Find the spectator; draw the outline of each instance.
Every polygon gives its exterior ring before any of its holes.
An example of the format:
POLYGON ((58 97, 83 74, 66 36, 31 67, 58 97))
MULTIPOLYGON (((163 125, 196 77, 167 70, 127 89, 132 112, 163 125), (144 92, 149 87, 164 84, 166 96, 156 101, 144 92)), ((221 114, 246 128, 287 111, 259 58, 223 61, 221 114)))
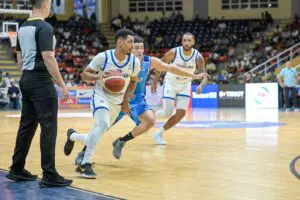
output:
POLYGON ((8 95, 10 103, 10 108, 13 109, 18 109, 19 107, 20 91, 18 87, 17 88, 13 80, 11 80, 11 85, 8 89, 8 95))
POLYGON ((296 79, 298 78, 298 74, 296 70, 296 68, 292 68, 291 63, 292 62, 287 62, 285 68, 283 68, 278 76, 278 81, 280 85, 284 90, 285 104, 287 111, 291 110, 290 109, 289 100, 289 92, 290 90, 292 94, 293 104, 294 108, 297 108, 297 95, 295 86, 296 84, 296 79))

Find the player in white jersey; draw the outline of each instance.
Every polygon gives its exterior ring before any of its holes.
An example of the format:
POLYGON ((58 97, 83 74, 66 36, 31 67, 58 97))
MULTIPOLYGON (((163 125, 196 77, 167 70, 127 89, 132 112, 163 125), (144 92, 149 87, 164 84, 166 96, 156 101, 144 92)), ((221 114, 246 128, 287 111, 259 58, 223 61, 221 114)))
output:
POLYGON ((95 121, 91 132, 87 134, 79 134, 73 129, 69 129, 67 134, 68 138, 67 142, 65 144, 64 151, 65 155, 69 155, 73 148, 75 141, 79 141, 87 146, 82 163, 77 167, 76 171, 80 173, 83 178, 96 178, 96 174, 94 172, 91 164, 94 151, 97 144, 104 132, 106 132, 117 117, 121 110, 126 113, 129 113, 129 101, 134 91, 137 82, 137 78, 140 70, 140 61, 131 54, 134 39, 133 32, 127 29, 121 29, 115 33, 116 49, 110 50, 97 54, 83 72, 83 79, 86 81, 92 81, 97 80, 93 96, 91 102, 91 108, 95 121), (105 73, 112 70, 117 70, 122 73, 126 81, 125 86, 121 92, 117 94, 113 94, 107 91, 103 88, 102 77, 105 73))
MULTIPOLYGON (((166 73, 165 80, 163 92, 163 109, 156 112, 156 117, 165 118, 170 117, 166 123, 155 133, 154 133, 153 137, 157 144, 164 145, 167 143, 162 139, 162 134, 167 130, 171 128, 181 121, 184 116, 185 116, 191 96, 190 97, 191 83, 192 79, 188 77, 179 76, 171 73, 166 73), (176 101, 176 111, 174 115, 172 115, 174 110, 174 101, 176 101)), ((197 50, 193 48, 195 41, 194 35, 190 33, 185 33, 182 37, 182 46, 174 48, 167 52, 162 59, 163 62, 175 64, 180 68, 185 70, 191 73, 194 73, 199 70, 200 71, 205 72, 205 65, 204 60, 202 56, 197 50)), ((156 71, 155 81, 153 81, 152 90, 154 93, 156 90, 157 84, 160 73, 156 71)), ((207 80, 205 77, 197 88, 197 93, 201 93, 202 87, 206 84, 207 80)))

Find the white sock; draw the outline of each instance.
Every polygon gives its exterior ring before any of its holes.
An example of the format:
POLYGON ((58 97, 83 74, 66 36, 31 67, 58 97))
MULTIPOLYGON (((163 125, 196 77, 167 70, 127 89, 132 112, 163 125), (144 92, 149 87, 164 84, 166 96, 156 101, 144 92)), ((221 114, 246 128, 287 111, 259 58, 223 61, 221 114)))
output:
POLYGON ((87 145, 88 141, 88 138, 89 134, 79 134, 75 132, 73 132, 70 137, 71 140, 74 141, 80 141, 83 145, 87 145))

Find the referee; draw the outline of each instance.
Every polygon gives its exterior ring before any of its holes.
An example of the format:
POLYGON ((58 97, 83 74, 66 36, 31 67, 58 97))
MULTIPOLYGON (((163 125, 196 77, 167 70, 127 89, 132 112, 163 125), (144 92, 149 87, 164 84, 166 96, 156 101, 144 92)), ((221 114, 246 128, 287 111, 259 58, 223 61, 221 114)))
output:
POLYGON ((39 123, 41 130, 40 140, 41 162, 43 172, 43 176, 40 183, 41 187, 67 186, 71 184, 72 180, 66 179, 58 174, 55 167, 55 151, 57 132, 57 118, 58 104, 56 92, 53 81, 59 86, 62 92, 64 100, 68 100, 69 96, 68 91, 59 72, 57 62, 54 55, 53 33, 53 29, 51 25, 43 20, 50 15, 51 0, 31 0, 33 8, 31 17, 22 24, 18 32, 17 47, 17 53, 18 63, 22 68, 23 73, 20 82, 20 87, 22 95, 22 110, 20 123, 16 140, 16 144, 9 173, 6 178, 16 181, 30 181, 34 180, 38 177, 32 174, 24 168, 33 137, 39 123))

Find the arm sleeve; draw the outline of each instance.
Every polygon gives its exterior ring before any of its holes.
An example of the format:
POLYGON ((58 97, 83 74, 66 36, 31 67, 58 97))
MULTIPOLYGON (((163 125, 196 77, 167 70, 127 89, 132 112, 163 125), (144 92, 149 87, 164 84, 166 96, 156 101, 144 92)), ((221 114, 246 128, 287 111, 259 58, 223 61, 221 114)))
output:
POLYGON ((132 76, 134 77, 138 75, 140 71, 140 63, 139 59, 135 58, 133 59, 135 59, 134 66, 134 70, 132 76))
POLYGON ((40 29, 38 33, 38 41, 40 49, 40 51, 53 51, 53 29, 50 25, 44 24, 40 29))
POLYGON ((18 37, 17 36, 17 40, 16 51, 21 51, 20 45, 18 37))
POLYGON ((96 71, 97 71, 101 70, 100 71, 104 70, 105 66, 107 62, 107 57, 105 53, 106 52, 100 52, 102 53, 98 53, 92 60, 89 64, 88 66, 92 69, 96 71))

